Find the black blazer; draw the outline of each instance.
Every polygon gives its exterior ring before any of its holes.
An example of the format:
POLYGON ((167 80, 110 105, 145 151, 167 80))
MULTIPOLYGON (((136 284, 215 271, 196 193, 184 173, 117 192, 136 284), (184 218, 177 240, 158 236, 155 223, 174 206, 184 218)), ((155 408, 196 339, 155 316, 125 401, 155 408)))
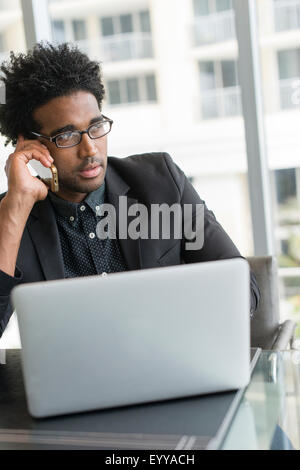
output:
MULTIPOLYGON (((189 181, 167 153, 148 153, 124 158, 108 157, 108 166, 105 180, 106 184, 107 201, 115 206, 118 221, 119 196, 127 196, 128 205, 138 202, 148 207, 152 204, 166 203, 170 205, 174 203, 187 204, 203 203, 189 181)), ((59 279, 64 277, 63 258, 55 215, 48 197, 46 199, 35 204, 28 218, 21 242, 17 260, 17 276, 13 278, 0 270, 0 337, 3 332, 12 313, 12 306, 10 300, 10 293, 13 287, 22 283, 59 279)), ((214 214, 205 207, 204 226, 204 244, 201 250, 185 250, 185 240, 167 239, 119 239, 120 247, 129 270, 141 269, 238 257, 241 256, 237 248, 215 218, 214 214)), ((259 299, 259 290, 254 277, 251 272, 251 314, 256 309, 259 299)), ((137 216, 128 219, 128 223, 137 216)), ((5 196, 1 194, 0 200, 5 196)))

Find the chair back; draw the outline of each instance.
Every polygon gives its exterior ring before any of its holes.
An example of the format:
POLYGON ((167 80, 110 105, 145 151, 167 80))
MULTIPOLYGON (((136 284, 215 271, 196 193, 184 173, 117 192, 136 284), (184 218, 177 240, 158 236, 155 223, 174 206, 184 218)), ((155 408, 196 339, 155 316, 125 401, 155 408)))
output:
POLYGON ((260 291, 260 303, 258 308, 254 314, 254 317, 251 321, 251 347, 259 347, 263 349, 272 349, 272 346, 277 336, 280 322, 279 301, 278 279, 277 270, 277 262, 275 256, 267 256, 263 257, 248 257, 247 260, 249 263, 250 267, 256 278, 260 291))

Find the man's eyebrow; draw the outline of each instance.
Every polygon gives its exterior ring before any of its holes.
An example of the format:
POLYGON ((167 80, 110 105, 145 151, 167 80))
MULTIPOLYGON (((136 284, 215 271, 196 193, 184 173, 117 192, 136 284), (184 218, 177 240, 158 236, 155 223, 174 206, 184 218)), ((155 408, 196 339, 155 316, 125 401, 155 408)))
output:
MULTIPOLYGON (((66 132, 71 131, 77 130, 75 126, 73 124, 69 124, 61 128, 58 128, 51 132, 50 135, 52 137, 58 134, 66 132)), ((100 121, 103 120, 103 116, 101 115, 91 119, 89 125, 100 121)))

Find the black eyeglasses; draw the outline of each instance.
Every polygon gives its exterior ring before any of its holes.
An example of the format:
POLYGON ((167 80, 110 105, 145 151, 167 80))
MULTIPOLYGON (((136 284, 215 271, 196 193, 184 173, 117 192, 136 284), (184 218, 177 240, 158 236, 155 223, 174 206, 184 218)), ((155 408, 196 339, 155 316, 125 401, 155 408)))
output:
POLYGON ((110 132, 114 121, 103 115, 104 119, 92 124, 85 130, 81 131, 77 130, 64 132, 56 135, 52 137, 47 136, 34 132, 30 133, 36 136, 44 138, 50 141, 55 143, 58 148, 67 148, 72 147, 77 145, 81 142, 83 134, 87 133, 91 139, 98 139, 105 136, 110 132))

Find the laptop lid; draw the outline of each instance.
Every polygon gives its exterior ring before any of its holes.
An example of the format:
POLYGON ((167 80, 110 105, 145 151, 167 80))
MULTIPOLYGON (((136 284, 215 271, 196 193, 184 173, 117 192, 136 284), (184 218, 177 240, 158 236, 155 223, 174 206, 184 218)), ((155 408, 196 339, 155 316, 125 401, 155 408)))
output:
POLYGON ((20 285, 13 290, 12 297, 18 318, 22 348, 22 362, 26 394, 30 413, 35 417, 42 417, 201 394, 237 389, 246 385, 250 377, 250 303, 249 268, 246 259, 235 259, 110 274, 105 277, 95 276, 20 285))

